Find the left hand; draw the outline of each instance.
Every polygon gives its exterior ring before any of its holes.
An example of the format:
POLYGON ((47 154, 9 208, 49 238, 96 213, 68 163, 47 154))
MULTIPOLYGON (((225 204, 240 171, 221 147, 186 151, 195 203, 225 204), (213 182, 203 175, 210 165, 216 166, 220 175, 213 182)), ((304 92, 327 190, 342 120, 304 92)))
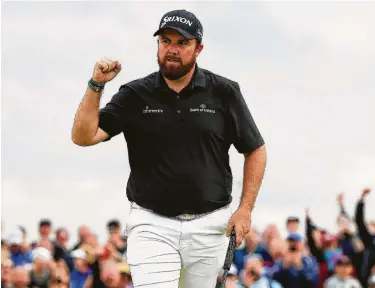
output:
POLYGON ((234 229, 235 229, 236 235, 236 247, 239 247, 246 234, 248 233, 250 229, 251 219, 251 213, 248 209, 242 208, 238 208, 233 214, 230 219, 227 228, 227 234, 226 232, 227 237, 229 237, 234 229))

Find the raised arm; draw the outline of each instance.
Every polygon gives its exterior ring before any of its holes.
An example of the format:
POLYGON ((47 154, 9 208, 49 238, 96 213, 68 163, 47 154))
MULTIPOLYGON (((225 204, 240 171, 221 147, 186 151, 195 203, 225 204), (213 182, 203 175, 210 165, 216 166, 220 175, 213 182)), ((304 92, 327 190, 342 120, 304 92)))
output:
POLYGON ((369 232, 367 228, 367 226, 364 219, 364 203, 365 199, 370 192, 371 190, 367 188, 363 190, 363 192, 361 198, 358 202, 356 208, 355 217, 356 223, 360 237, 363 243, 366 248, 370 247, 372 244, 372 236, 369 232))
POLYGON ((72 130, 72 141, 79 146, 89 146, 97 144, 109 138, 109 134, 99 127, 99 112, 100 100, 105 83, 110 81, 121 71, 121 66, 119 62, 108 59, 104 59, 97 62, 95 66, 92 79, 89 81, 87 90, 81 103, 80 104, 76 114, 72 130))
POLYGON ((319 263, 321 263, 325 262, 325 260, 324 255, 322 250, 318 248, 314 240, 313 235, 313 225, 312 225, 310 216, 309 211, 310 210, 306 209, 306 231, 307 243, 310 251, 312 255, 316 258, 319 263))

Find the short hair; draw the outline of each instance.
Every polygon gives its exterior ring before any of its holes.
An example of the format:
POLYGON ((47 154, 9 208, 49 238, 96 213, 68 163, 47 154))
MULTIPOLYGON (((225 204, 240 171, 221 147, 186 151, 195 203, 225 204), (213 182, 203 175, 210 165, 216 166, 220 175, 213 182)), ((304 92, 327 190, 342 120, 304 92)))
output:
POLYGON ((298 217, 292 216, 290 217, 288 217, 286 223, 287 224, 295 222, 293 223, 299 223, 300 221, 298 217))
POLYGON ((116 219, 112 219, 114 220, 110 220, 107 224, 107 228, 109 232, 111 232, 116 229, 120 228, 120 222, 116 219))
POLYGON ((39 227, 45 226, 49 226, 50 228, 51 224, 51 221, 48 219, 42 219, 39 223, 39 227))

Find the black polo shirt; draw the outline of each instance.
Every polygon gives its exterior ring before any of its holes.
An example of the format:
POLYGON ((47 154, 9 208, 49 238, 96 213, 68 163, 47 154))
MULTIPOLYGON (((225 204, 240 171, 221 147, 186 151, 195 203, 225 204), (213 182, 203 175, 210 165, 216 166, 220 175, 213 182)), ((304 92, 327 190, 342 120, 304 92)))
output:
POLYGON ((159 71, 121 86, 118 92, 105 107, 100 110, 99 127, 113 137, 122 132, 126 140, 131 171, 127 186, 127 196, 129 200, 165 216, 175 216, 185 213, 198 214, 212 211, 231 203, 232 179, 228 151, 232 143, 240 153, 250 152, 265 144, 243 98, 237 83, 196 66, 196 70, 189 85, 178 94, 168 87, 159 71))

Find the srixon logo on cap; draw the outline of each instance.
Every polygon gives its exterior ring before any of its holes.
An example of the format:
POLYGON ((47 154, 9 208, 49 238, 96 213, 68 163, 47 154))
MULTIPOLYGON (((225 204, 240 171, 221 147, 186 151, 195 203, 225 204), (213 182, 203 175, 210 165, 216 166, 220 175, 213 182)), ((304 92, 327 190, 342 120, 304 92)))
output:
POLYGON ((193 22, 183 17, 177 16, 167 16, 162 20, 165 21, 161 24, 161 28, 162 27, 169 22, 179 22, 187 25, 192 26, 193 22))

